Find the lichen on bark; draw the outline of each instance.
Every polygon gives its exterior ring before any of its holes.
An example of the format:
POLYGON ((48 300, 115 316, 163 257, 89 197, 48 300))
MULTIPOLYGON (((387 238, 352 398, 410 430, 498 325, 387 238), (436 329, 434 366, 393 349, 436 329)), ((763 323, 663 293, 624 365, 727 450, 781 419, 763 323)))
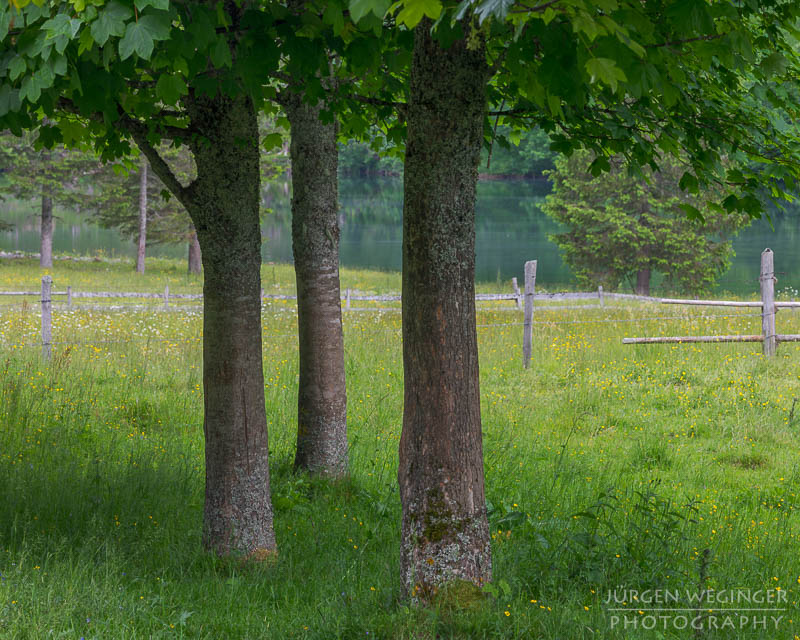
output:
POLYGON ((292 162, 292 239, 297 288, 299 353, 298 406, 298 424, 295 468, 339 478, 348 472, 348 460, 344 350, 341 311, 339 273, 338 178, 337 128, 335 122, 322 122, 323 103, 309 103, 299 87, 290 86, 280 96, 291 127, 290 151, 292 162))
POLYGON ((475 234, 475 203, 478 161, 483 137, 488 69, 479 36, 470 37, 468 24, 463 24, 464 35, 445 49, 431 34, 431 22, 424 19, 415 30, 404 179, 403 246, 403 349, 405 384, 404 412, 398 475, 402 507, 401 568, 406 594, 426 604, 449 582, 464 580, 479 586, 491 579, 490 539, 485 506, 474 294, 475 234))

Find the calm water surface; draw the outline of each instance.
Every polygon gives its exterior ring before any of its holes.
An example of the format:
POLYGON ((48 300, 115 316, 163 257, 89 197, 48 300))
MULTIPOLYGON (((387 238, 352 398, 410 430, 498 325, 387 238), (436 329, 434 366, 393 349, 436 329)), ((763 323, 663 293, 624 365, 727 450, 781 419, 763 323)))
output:
MULTIPOLYGON (((539 206, 549 189, 547 182, 515 181, 487 181, 479 183, 477 209, 476 268, 478 281, 507 283, 513 275, 522 280, 523 262, 538 259, 537 284, 552 289, 575 283, 574 278, 561 259, 556 245, 549 241, 548 236, 559 231, 559 226, 540 211, 539 206)), ((346 266, 399 271, 401 267, 402 213, 402 178, 359 179, 341 179, 340 191, 341 263, 346 266)), ((767 246, 774 250, 779 291, 788 288, 800 289, 800 209, 791 212, 773 214, 772 227, 767 220, 756 221, 734 241, 736 256, 730 270, 720 279, 718 289, 744 294, 758 292, 759 253, 767 246)), ((114 231, 102 229, 70 214, 64 214, 55 224, 54 251, 93 255, 100 251, 106 255, 134 257, 134 244, 114 231)), ((287 183, 277 182, 264 186, 264 203, 271 211, 264 217, 262 253, 265 261, 291 262, 291 228, 289 192, 287 183)), ((0 218, 16 223, 15 231, 0 233, 0 250, 38 251, 38 227, 32 210, 0 211, 0 218)), ((148 247, 150 255, 184 257, 187 249, 182 246, 148 247)))

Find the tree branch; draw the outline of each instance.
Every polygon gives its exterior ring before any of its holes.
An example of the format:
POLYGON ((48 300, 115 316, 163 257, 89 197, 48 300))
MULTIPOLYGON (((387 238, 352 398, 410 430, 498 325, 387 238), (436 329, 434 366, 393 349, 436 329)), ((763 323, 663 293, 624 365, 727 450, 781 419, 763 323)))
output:
POLYGON ((561 0, 551 0, 534 6, 530 6, 524 3, 520 3, 521 9, 513 9, 508 12, 511 13, 539 13, 545 11, 549 7, 558 3, 561 0))
POLYGON ((709 41, 719 39, 729 34, 726 32, 719 34, 710 34, 686 39, 669 41, 660 43, 644 45, 644 48, 674 47, 694 42, 703 41, 709 41))
POLYGON ((389 101, 371 97, 352 94, 346 97, 360 103, 369 105, 389 107, 397 110, 403 119, 405 119, 406 110, 408 105, 404 102, 389 101))
POLYGON ((188 210, 193 203, 191 192, 191 184, 185 188, 177 178, 169 166, 156 149, 149 141, 147 137, 148 131, 147 126, 132 118, 120 108, 120 126, 131 135, 141 151, 147 158, 153 170, 165 185, 188 210))

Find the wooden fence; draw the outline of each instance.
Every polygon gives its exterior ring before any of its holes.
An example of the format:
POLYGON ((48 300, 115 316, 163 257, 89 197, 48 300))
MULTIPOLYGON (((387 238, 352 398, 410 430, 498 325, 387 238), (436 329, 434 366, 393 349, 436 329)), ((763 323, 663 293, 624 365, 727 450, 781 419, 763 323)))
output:
MULTIPOLYGON (((512 279, 513 293, 489 294, 476 294, 475 301, 514 301, 516 309, 524 308, 522 353, 524 368, 530 367, 532 344, 532 328, 535 301, 558 301, 597 300, 597 305, 567 306, 547 306, 546 309, 587 308, 604 307, 607 298, 668 304, 736 307, 761 307, 762 333, 757 335, 690 336, 623 338, 622 344, 762 342, 764 355, 774 355, 778 344, 782 342, 800 341, 800 335, 776 333, 775 320, 777 308, 800 308, 800 302, 775 302, 773 252, 766 249, 762 254, 760 282, 762 301, 688 300, 603 292, 602 286, 595 292, 535 293, 537 260, 527 261, 524 268, 525 277, 524 288, 521 292, 516 277, 512 279)), ((41 290, 41 319, 42 353, 45 358, 50 358, 52 339, 52 304, 54 296, 65 296, 67 307, 72 306, 74 299, 110 299, 117 298, 162 300, 164 310, 169 309, 170 300, 202 300, 203 294, 171 294, 167 285, 163 293, 131 292, 76 292, 70 287, 60 292, 52 291, 52 277, 43 276, 41 290)), ((395 302, 401 300, 400 294, 366 295, 347 288, 342 297, 345 309, 351 309, 351 301, 395 302)), ((265 294, 262 288, 261 299, 295 300, 297 296, 280 294, 265 294)), ((34 296, 40 293, 33 291, 0 292, 0 296, 34 296)))
POLYGON ((753 334, 749 335, 691 336, 624 338, 622 344, 687 343, 755 342, 761 342, 763 355, 774 356, 780 342, 800 342, 800 334, 776 334, 776 313, 779 308, 792 308, 800 307, 800 302, 776 302, 774 290, 775 279, 774 266, 774 253, 768 248, 761 253, 760 288, 762 301, 750 301, 695 300, 663 298, 659 301, 664 304, 736 307, 761 307, 762 333, 758 335, 753 334))
MULTIPOLYGON (((549 301, 597 300, 598 305, 582 305, 583 308, 603 307, 607 298, 614 298, 655 301, 659 299, 626 294, 604 293, 602 286, 595 292, 535 293, 536 260, 525 263, 525 280, 524 291, 520 291, 516 278, 512 279, 513 293, 489 294, 475 294, 475 301, 513 301, 517 310, 525 306, 524 335, 524 364, 527 369, 530 360, 533 308, 533 300, 549 301)), ((42 353, 45 358, 50 358, 52 342, 52 305, 54 296, 64 297, 67 308, 72 306, 75 299, 154 299, 163 301, 163 309, 168 310, 171 300, 202 300, 203 294, 180 294, 170 293, 168 284, 162 293, 134 292, 94 292, 74 291, 70 285, 63 291, 52 291, 52 276, 42 277, 41 292, 31 291, 0 291, 0 296, 40 296, 41 312, 42 353)), ((347 288, 342 297, 345 309, 351 309, 351 301, 393 302, 401 301, 400 294, 366 295, 347 288)), ((265 294, 262 288, 260 297, 265 300, 296 300, 296 295, 280 294, 265 294)), ((548 306, 548 309, 576 308, 577 307, 548 306)))

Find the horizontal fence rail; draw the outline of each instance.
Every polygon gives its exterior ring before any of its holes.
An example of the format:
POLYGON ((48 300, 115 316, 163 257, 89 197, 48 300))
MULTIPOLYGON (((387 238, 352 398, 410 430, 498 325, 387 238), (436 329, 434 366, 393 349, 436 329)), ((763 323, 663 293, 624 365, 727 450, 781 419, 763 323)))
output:
MULTIPOLYGON (((709 300, 666 298, 629 294, 604 292, 602 286, 595 292, 571 292, 535 293, 535 285, 537 261, 526 261, 524 289, 520 290, 516 277, 512 279, 513 293, 480 293, 475 295, 475 301, 512 301, 518 311, 524 309, 523 322, 481 324, 477 327, 523 326, 523 367, 529 368, 532 350, 532 325, 639 322, 653 320, 671 320, 678 317, 615 318, 557 321, 548 320, 534 321, 534 302, 574 301, 578 300, 597 301, 597 304, 568 305, 545 305, 536 307, 540 312, 567 309, 624 309, 624 306, 605 306, 606 299, 677 305, 723 307, 760 308, 760 313, 743 313, 723 315, 703 314, 702 318, 762 317, 762 331, 761 335, 667 336, 635 337, 622 339, 622 344, 671 344, 694 343, 761 342, 764 355, 774 355, 777 345, 783 342, 800 342, 800 334, 778 334, 775 328, 775 315, 779 308, 799 308, 800 302, 794 301, 776 302, 774 298, 774 272, 772 251, 767 249, 763 252, 760 281, 762 301, 709 300)), ((54 296, 66 296, 67 306, 72 306, 73 299, 149 299, 162 301, 164 306, 148 304, 128 304, 85 306, 81 308, 114 309, 130 308, 143 309, 161 308, 168 311, 170 300, 203 300, 203 294, 182 294, 170 293, 168 284, 162 293, 143 292, 87 291, 74 291, 68 286, 65 291, 52 291, 52 277, 43 276, 41 291, 0 291, 0 296, 40 296, 41 307, 42 353, 45 358, 50 358, 51 344, 63 344, 52 342, 52 305, 54 296)), ((388 302, 402 302, 401 294, 367 294, 348 288, 341 297, 345 309, 351 309, 351 301, 388 302)), ((261 300, 295 300, 298 296, 289 294, 266 294, 262 288, 260 294, 261 300)), ((187 310, 197 305, 175 305, 172 309, 187 310)), ((353 310, 383 310, 374 307, 353 310)), ((511 310, 506 307, 497 310, 511 310)))
MULTIPOLYGON (((756 301, 729 301, 707 300, 681 299, 663 298, 659 301, 663 304, 692 305, 699 306, 718 306, 741 307, 762 307, 764 302, 756 301)), ((775 302, 774 306, 780 308, 800 308, 800 302, 794 301, 785 301, 783 302, 775 302)))
MULTIPOLYGON (((753 334, 749 335, 696 336, 668 337, 623 338, 623 344, 646 344, 669 343, 712 343, 735 342, 762 342, 764 338, 762 334, 753 334)), ((796 342, 800 341, 800 335, 796 334, 777 334, 774 337, 777 342, 796 342)))
POLYGON ((623 338, 622 344, 695 343, 736 342, 761 342, 764 356, 775 356, 779 342, 800 342, 800 335, 790 334, 776 334, 776 313, 779 308, 800 308, 800 303, 795 301, 776 302, 774 287, 776 281, 774 267, 774 255, 771 249, 767 248, 762 252, 759 278, 761 297, 761 302, 752 301, 698 300, 665 298, 661 300, 662 304, 734 307, 761 307, 762 331, 760 335, 691 336, 623 338))
MULTIPOLYGON (((91 299, 114 298, 165 299, 179 299, 202 300, 204 294, 178 294, 167 291, 163 293, 141 292, 116 292, 110 291, 98 292, 68 291, 51 291, 50 296, 67 296, 73 298, 91 299)), ((588 292, 566 292, 564 293, 537 293, 532 297, 537 301, 584 300, 596 300, 606 298, 613 298, 643 300, 658 303, 662 299, 654 297, 638 296, 627 294, 588 292)), ((402 300, 400 293, 380 294, 363 294, 347 290, 340 298, 346 302, 350 300, 357 301, 369 301, 398 302, 402 300)), ((513 293, 489 294, 475 294, 475 301, 514 301, 521 300, 525 295, 513 293)), ((267 300, 296 300, 298 296, 289 294, 267 294, 262 292, 261 298, 267 300)), ((33 291, 0 291, 0 296, 38 296, 41 292, 33 291)), ((550 308, 583 308, 581 307, 546 307, 550 308)))

